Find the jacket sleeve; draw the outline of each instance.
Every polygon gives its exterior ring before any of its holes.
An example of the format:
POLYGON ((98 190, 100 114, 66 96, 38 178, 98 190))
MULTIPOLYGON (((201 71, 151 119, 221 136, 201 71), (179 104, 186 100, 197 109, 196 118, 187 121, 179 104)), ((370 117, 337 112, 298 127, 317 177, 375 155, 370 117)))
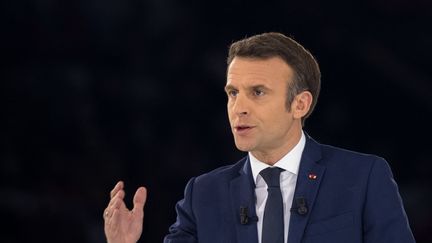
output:
POLYGON ((370 172, 368 182, 365 205, 363 213, 363 227, 364 243, 413 243, 415 240, 411 231, 409 224, 398 189, 396 182, 395 182, 390 168, 385 159, 377 158, 374 163, 370 172))
POLYGON ((193 212, 192 201, 192 194, 195 178, 193 178, 187 183, 184 194, 184 198, 176 204, 176 208, 177 218, 175 223, 169 227, 169 234, 164 237, 164 243, 197 243, 198 241, 197 239, 196 222, 193 212))

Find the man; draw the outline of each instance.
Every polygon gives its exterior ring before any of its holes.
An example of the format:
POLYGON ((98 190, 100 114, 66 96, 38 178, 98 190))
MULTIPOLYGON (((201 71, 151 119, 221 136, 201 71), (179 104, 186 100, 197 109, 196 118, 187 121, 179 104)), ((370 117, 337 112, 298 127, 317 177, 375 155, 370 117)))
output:
MULTIPOLYGON (((317 63, 311 54, 295 41, 279 33, 264 33, 233 43, 229 49, 226 90, 228 98, 228 114, 236 146, 240 151, 248 151, 248 156, 233 165, 225 166, 190 180, 186 187, 184 198, 176 204, 177 220, 170 228, 169 233, 163 241, 167 243, 193 242, 206 243, 218 242, 229 243, 313 243, 373 243, 406 243, 415 242, 397 188, 386 160, 375 156, 357 153, 317 143, 301 130, 305 120, 311 113, 317 101, 320 89, 320 71, 317 63)), ((129 212, 124 203, 123 182, 119 182, 111 192, 111 200, 104 213, 106 238, 111 243, 124 243, 135 242, 139 239, 142 229, 146 191, 144 187, 139 188, 134 197, 134 208, 129 212)))

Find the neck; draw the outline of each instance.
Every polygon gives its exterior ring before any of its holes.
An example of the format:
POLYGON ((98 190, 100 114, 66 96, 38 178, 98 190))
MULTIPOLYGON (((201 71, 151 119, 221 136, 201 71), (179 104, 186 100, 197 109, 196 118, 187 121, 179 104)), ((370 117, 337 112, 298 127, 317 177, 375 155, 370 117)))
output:
POLYGON ((293 134, 289 137, 284 145, 277 148, 260 151, 251 151, 252 155, 260 161, 269 165, 273 165, 281 159, 293 149, 299 142, 301 138, 302 134, 302 129, 297 129, 299 130, 296 130, 294 134, 293 134))

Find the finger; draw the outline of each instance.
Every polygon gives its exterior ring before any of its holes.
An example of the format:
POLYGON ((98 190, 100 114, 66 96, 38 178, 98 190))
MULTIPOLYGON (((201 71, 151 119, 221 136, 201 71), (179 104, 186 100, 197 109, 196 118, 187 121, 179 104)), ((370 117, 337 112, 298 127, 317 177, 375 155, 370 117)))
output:
POLYGON ((119 181, 115 186, 111 192, 110 193, 110 198, 112 198, 116 195, 118 191, 123 190, 124 186, 124 185, 123 181, 119 181))
POLYGON ((111 199, 109 203, 107 208, 109 208, 115 203, 117 202, 115 201, 121 200, 119 201, 123 201, 125 196, 125 191, 123 190, 121 190, 117 192, 111 199))
POLYGON ((109 212, 111 212, 115 209, 124 210, 129 210, 126 207, 126 206, 123 200, 116 198, 115 199, 112 203, 108 209, 109 212))
POLYGON ((138 188, 134 196, 133 201, 134 207, 132 211, 133 211, 133 213, 138 215, 143 216, 143 210, 147 197, 147 190, 145 187, 142 187, 138 188))
POLYGON ((110 200, 110 201, 107 207, 104 211, 104 218, 109 218, 112 216, 114 208, 115 209, 124 210, 128 210, 126 207, 126 206, 123 199, 124 199, 125 194, 123 190, 117 192, 116 196, 110 200))
POLYGON ((107 221, 107 225, 108 227, 111 231, 111 233, 115 233, 116 230, 118 230, 120 218, 120 213, 118 209, 114 209, 113 212, 112 217, 110 217, 107 221))
POLYGON ((103 213, 103 217, 106 224, 109 214, 108 208, 106 208, 103 213))

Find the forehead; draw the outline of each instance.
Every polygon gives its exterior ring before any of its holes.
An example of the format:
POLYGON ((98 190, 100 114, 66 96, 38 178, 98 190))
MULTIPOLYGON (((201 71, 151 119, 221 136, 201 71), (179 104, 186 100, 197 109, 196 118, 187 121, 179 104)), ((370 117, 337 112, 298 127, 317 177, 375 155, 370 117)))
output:
POLYGON ((278 57, 274 57, 266 59, 257 59, 251 58, 235 57, 230 64, 227 71, 227 84, 234 85, 248 83, 268 83, 281 82, 285 83, 287 81, 291 80, 293 76, 293 71, 291 67, 284 61, 278 57))

